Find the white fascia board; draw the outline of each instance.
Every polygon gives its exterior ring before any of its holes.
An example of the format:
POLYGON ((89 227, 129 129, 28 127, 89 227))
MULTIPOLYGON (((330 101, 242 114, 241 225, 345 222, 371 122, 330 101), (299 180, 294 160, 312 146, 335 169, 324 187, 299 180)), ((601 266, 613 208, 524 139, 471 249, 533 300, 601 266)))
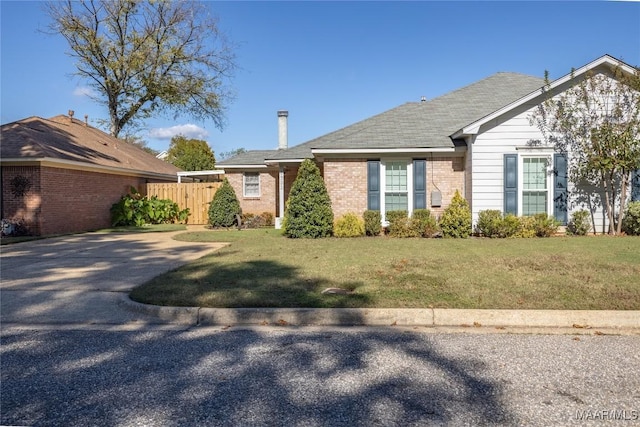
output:
POLYGON ((250 169, 263 168, 267 168, 267 164, 239 164, 235 165, 218 165, 219 168, 220 166, 223 170, 230 169, 250 169))
POLYGON ((224 174, 224 170, 205 170, 201 171, 183 171, 177 172, 178 177, 179 176, 196 176, 215 175, 224 174))
POLYGON ((512 109, 524 104, 548 91, 553 89, 567 82, 573 78, 581 75, 592 69, 604 64, 614 66, 619 66, 624 72, 632 74, 635 72, 635 69, 627 64, 608 55, 605 55, 576 70, 557 79, 549 84, 548 87, 542 87, 496 111, 468 125, 451 135, 451 138, 456 139, 464 135, 476 135, 482 125, 504 114, 512 109))
POLYGON ((440 147, 436 148, 405 148, 373 149, 313 149, 311 150, 313 154, 324 154, 322 155, 331 154, 393 154, 416 153, 452 153, 458 150, 454 147, 440 147))
POLYGON ((3 158, 1 163, 9 165, 39 165, 49 167, 88 171, 105 173, 109 173, 117 175, 138 176, 148 178, 159 178, 164 179, 177 180, 177 175, 147 171, 113 167, 109 166, 99 165, 76 161, 44 157, 42 158, 3 158))
POLYGON ((304 158, 301 158, 297 159, 269 159, 264 162, 268 165, 274 165, 282 163, 301 163, 305 160, 307 160, 304 158))

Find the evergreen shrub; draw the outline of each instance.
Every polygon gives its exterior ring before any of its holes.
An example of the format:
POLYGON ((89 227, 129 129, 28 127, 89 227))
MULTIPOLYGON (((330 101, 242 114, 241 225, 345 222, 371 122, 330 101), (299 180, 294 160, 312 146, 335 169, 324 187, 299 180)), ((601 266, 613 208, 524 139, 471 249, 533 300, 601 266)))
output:
POLYGON ((380 211, 368 210, 363 213, 363 217, 365 226, 365 232, 367 236, 379 236, 382 230, 381 219, 381 215, 380 211))
POLYGON ((332 236, 334 217, 329 196, 319 170, 315 163, 309 159, 305 159, 298 170, 298 174, 291 188, 284 220, 284 235, 291 238, 316 238, 332 236))
POLYGON ((436 218, 431 214, 430 210, 426 209, 417 209, 413 211, 411 221, 412 219, 412 226, 418 233, 421 237, 425 237, 427 238, 432 237, 437 234, 439 230, 436 218))
POLYGON ((590 232, 592 228, 590 218, 590 212, 587 210, 580 210, 572 213, 571 219, 567 227, 567 234, 571 235, 580 236, 585 236, 590 232))
POLYGON ((537 237, 549 237, 553 235, 557 232, 559 226, 559 222, 552 216, 548 215, 544 213, 534 215, 535 227, 535 233, 537 237))
POLYGON ((365 224, 363 219, 359 217, 354 213, 348 213, 337 219, 335 223, 333 232, 335 237, 359 237, 365 235, 365 224))
POLYGON ((622 223, 622 229, 626 234, 631 235, 640 235, 640 201, 629 202, 625 210, 622 223))
POLYGON ((470 208, 468 203, 460 194, 457 189, 449 206, 445 210, 442 215, 439 222, 440 227, 444 238, 467 238, 471 233, 472 220, 470 208))
POLYGON ((237 225, 236 215, 241 215, 242 213, 238 199, 233 188, 229 183, 227 178, 225 178, 221 186, 216 192, 210 205, 208 213, 209 223, 213 228, 230 227, 237 225))

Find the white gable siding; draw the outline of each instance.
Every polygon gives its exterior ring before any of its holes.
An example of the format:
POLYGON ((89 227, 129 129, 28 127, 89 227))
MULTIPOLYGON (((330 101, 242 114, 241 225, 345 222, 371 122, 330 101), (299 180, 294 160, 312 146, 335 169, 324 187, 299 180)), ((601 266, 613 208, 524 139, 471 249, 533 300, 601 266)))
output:
POLYGON ((480 211, 490 209, 503 211, 504 203, 503 195, 504 191, 503 170, 504 154, 511 153, 517 153, 516 147, 525 145, 530 139, 541 139, 541 135, 537 128, 530 126, 528 120, 529 111, 526 111, 510 119, 498 124, 496 120, 491 123, 483 125, 473 144, 473 167, 472 171, 473 191, 473 207, 472 211, 474 224, 476 222, 480 211))
MULTIPOLYGON (((503 211, 504 207, 504 154, 524 154, 522 149, 531 140, 542 140, 542 136, 537 127, 530 125, 528 118, 535 106, 531 106, 528 110, 500 123, 496 120, 483 126, 473 142, 472 157, 473 166, 471 173, 473 183, 472 192, 472 212, 474 225, 477 221, 479 212, 483 210, 492 209, 503 211)), ((570 181, 568 185, 569 195, 569 205, 568 214, 569 220, 573 211, 586 209, 592 212, 592 221, 597 232, 603 232, 608 225, 602 206, 603 197, 593 188, 581 187, 582 191, 579 195, 570 181), (590 197, 584 195, 589 189, 590 197)), ((548 184, 553 185, 552 176, 548 184)))

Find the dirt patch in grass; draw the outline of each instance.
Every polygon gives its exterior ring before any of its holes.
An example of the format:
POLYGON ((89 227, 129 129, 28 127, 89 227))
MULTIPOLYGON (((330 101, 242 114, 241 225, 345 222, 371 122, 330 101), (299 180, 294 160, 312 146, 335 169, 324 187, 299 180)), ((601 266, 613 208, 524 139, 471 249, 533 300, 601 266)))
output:
POLYGON ((628 237, 521 239, 468 239, 464 240, 368 238, 338 239, 286 239, 277 230, 207 231, 184 233, 175 237, 180 240, 232 242, 228 246, 189 265, 158 277, 133 291, 132 298, 138 301, 162 305, 211 307, 329 307, 416 308, 430 307, 449 308, 540 309, 640 309, 640 238, 628 237), (321 294, 325 288, 340 288, 352 291, 346 294, 321 294))

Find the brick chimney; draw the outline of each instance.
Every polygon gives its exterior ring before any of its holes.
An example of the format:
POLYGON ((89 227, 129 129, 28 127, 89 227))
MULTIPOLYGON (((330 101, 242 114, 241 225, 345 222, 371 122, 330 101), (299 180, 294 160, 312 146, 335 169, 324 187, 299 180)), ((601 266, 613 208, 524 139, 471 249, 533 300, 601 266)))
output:
POLYGON ((288 149, 288 111, 284 110, 280 110, 277 112, 278 118, 278 149, 288 149))

